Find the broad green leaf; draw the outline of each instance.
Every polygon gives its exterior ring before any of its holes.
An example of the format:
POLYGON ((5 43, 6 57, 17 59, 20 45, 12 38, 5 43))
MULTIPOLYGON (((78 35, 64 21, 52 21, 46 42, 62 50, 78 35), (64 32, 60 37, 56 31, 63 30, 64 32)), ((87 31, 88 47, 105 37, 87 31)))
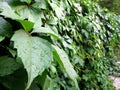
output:
POLYGON ((7 2, 0 2, 0 11, 1 11, 0 15, 4 15, 2 16, 13 19, 21 19, 21 17, 15 13, 15 10, 14 10, 9 6, 7 2))
POLYGON ((25 2, 29 4, 31 3, 31 0, 20 0, 21 2, 25 2))
POLYGON ((0 57, 0 76, 3 76, 11 74, 16 70, 20 68, 20 65, 17 63, 16 63, 14 59, 7 56, 4 56, 0 57))
POLYGON ((49 43, 45 40, 41 38, 37 37, 33 37, 28 35, 24 30, 20 30, 16 31, 11 40, 14 41, 14 46, 17 50, 18 57, 20 57, 21 58, 25 68, 27 70, 28 76, 28 81, 26 89, 27 90, 30 86, 35 77, 36 77, 41 74, 42 74, 42 73, 45 69, 49 67, 52 60, 52 48, 50 44, 51 43, 49 43))
MULTIPOLYGON (((9 6, 7 2, 1 2, 0 5, 1 6, 0 9, 1 12, 0 15, 2 15, 8 18, 10 18, 14 20, 20 20, 29 19, 27 18, 31 15, 29 15, 30 13, 30 9, 26 6, 28 5, 21 4, 19 5, 20 2, 18 2, 18 6, 15 5, 13 9, 10 5, 9 6)), ((13 5, 13 2, 11 2, 12 3, 13 5)), ((16 2, 16 1, 15 0, 15 2, 16 2)), ((15 4, 16 3, 14 3, 14 4, 15 4)))
POLYGON ((77 90, 78 88, 77 80, 78 76, 71 63, 70 62, 68 57, 66 53, 64 52, 66 51, 64 51, 58 47, 57 46, 53 46, 54 50, 55 48, 54 56, 56 60, 57 60, 61 67, 65 69, 65 70, 69 76, 74 82, 76 86, 77 90))
MULTIPOLYGON (((19 15, 22 19, 22 20, 25 19, 29 19, 27 20, 35 23, 43 23, 39 20, 42 18, 46 19, 45 18, 43 12, 38 11, 40 10, 36 10, 32 9, 35 7, 31 6, 31 8, 29 8, 25 5, 20 5, 19 7, 15 7, 17 8, 15 9, 19 15)), ((20 20, 19 18, 18 20, 20 20)))
MULTIPOLYGON (((8 37, 12 36, 13 32, 12 33, 11 25, 5 20, 1 17, 0 18, 0 36, 3 36, 4 38, 4 36, 8 37)), ((2 37, 1 37, 1 38, 2 38, 2 37)))
POLYGON ((0 36, 0 42, 4 40, 6 38, 4 36, 0 36))
POLYGON ((65 19, 65 13, 62 11, 64 11, 63 8, 54 3, 49 2, 50 5, 55 12, 56 16, 60 19, 65 19))
POLYGON ((23 19, 28 19, 29 15, 30 15, 30 11, 31 9, 26 6, 28 5, 20 5, 16 7, 15 8, 15 9, 19 16, 23 19))
POLYGON ((25 20, 15 20, 19 22, 20 22, 23 27, 25 30, 25 31, 29 31, 33 28, 34 24, 35 23, 25 20))
POLYGON ((39 26, 43 25, 42 24, 42 19, 41 21, 42 18, 45 19, 43 12, 36 11, 36 13, 34 10, 30 10, 28 18, 29 21, 33 22, 39 26))
POLYGON ((33 4, 32 7, 33 7, 37 9, 47 9, 46 5, 46 1, 44 0, 37 0, 39 1, 35 1, 37 2, 33 4))
POLYGON ((33 33, 40 33, 51 34, 49 35, 53 36, 58 39, 61 40, 61 37, 57 34, 49 27, 38 27, 38 26, 34 28, 32 32, 33 33))

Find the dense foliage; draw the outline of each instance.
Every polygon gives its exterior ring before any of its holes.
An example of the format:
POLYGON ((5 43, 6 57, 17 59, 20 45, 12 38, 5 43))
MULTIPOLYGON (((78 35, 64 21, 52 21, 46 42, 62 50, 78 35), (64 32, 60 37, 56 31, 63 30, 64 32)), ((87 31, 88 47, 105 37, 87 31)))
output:
POLYGON ((100 0, 99 3, 102 7, 105 7, 110 10, 114 12, 119 15, 120 13, 120 8, 119 10, 120 6, 120 0, 100 0))
POLYGON ((114 55, 114 51, 113 49, 119 41, 120 35, 119 28, 120 22, 120 18, 113 13, 109 13, 106 9, 102 9, 95 3, 89 0, 5 0, 1 0, 0 5, 0 9, 1 13, 0 14, 0 85, 1 89, 16 90, 40 90, 38 89, 47 90, 107 90, 115 90, 111 82, 108 77, 110 70, 111 65, 115 65, 114 55))

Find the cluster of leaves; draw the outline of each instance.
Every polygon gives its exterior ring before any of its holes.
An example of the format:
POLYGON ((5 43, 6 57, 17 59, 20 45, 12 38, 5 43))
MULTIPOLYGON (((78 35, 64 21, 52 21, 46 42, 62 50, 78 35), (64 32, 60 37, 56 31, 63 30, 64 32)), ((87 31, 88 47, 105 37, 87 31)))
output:
POLYGON ((12 90, 40 90, 38 89, 47 90, 80 90, 78 89, 85 90, 112 90, 114 89, 110 81, 107 76, 109 73, 109 68, 114 62, 112 58, 114 54, 113 48, 119 40, 120 21, 119 17, 114 14, 109 13, 109 11, 100 8, 97 4, 92 2, 89 0, 29 0, 4 0, 0 2, 0 62, 0 78, 1 88, 6 88, 12 90))
MULTIPOLYGON (((111 11, 117 14, 118 16, 120 14, 119 11, 120 5, 120 1, 118 0, 93 0, 93 1, 98 3, 98 4, 104 8, 106 8, 111 11)), ((119 76, 120 75, 119 72, 120 66, 118 64, 114 63, 110 66, 112 67, 108 69, 110 69, 110 74, 117 76, 119 76)), ((117 43, 116 47, 114 47, 115 56, 114 54, 115 59, 114 62, 119 62, 120 58, 119 54, 120 56, 120 53, 119 48, 120 50, 119 45, 119 41, 118 44, 117 43)))
MULTIPOLYGON (((120 55, 119 57, 120 53, 119 42, 115 48, 114 49, 115 54, 114 52, 115 56, 114 54, 114 63, 110 63, 112 64, 111 67, 112 68, 109 68, 110 73, 109 71, 110 76, 111 75, 115 75, 113 76, 119 77, 120 75, 119 71, 120 69, 119 60, 120 62, 120 55)), ((112 62, 113 62, 113 61, 112 60, 112 62)))

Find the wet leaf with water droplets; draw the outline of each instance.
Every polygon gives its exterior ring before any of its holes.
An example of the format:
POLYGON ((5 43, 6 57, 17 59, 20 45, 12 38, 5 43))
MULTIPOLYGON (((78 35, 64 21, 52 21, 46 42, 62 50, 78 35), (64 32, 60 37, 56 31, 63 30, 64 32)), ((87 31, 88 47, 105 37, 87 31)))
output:
POLYGON ((49 42, 41 38, 37 37, 33 37, 29 35, 23 30, 20 30, 16 31, 11 40, 14 41, 14 47, 17 48, 17 52, 18 56, 19 57, 21 58, 25 68, 27 70, 28 76, 28 81, 26 89, 27 90, 30 86, 35 77, 36 77, 41 74, 42 74, 43 71, 50 66, 50 63, 52 59, 52 48, 49 42))

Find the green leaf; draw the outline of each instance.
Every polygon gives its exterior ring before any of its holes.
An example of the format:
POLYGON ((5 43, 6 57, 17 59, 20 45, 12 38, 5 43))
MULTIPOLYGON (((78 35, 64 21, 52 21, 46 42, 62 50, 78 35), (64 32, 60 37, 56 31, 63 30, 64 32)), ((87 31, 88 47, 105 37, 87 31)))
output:
POLYGON ((44 85, 43 90, 54 90, 53 87, 52 83, 53 85, 52 80, 49 76, 48 77, 47 75, 44 83, 44 85))
POLYGON ((25 2, 29 4, 31 3, 31 0, 20 0, 21 2, 25 2))
POLYGON ((46 1, 44 0, 37 0, 39 1, 35 1, 37 2, 33 4, 32 7, 33 7, 37 9, 47 9, 46 5, 46 1))
POLYGON ((5 48, 10 52, 13 57, 15 57, 17 53, 16 52, 16 51, 8 47, 5 48))
POLYGON ((17 21, 21 23, 21 24, 25 30, 26 31, 28 32, 29 31, 33 28, 34 24, 35 23, 25 20, 15 20, 17 21))
POLYGON ((20 68, 19 64, 16 63, 14 59, 7 56, 3 56, 1 57, 0 58, 0 76, 3 76, 11 74, 16 70, 20 68))
POLYGON ((19 15, 19 16, 22 18, 17 20, 22 20, 27 19, 29 21, 36 23, 42 24, 41 19, 42 18, 46 19, 45 18, 43 12, 41 12, 38 10, 36 10, 32 5, 31 8, 28 8, 27 5, 18 5, 20 6, 16 7, 16 10, 19 15))
POLYGON ((22 3, 22 2, 19 1, 21 0, 2 0, 6 2, 11 6, 16 6, 22 3))
POLYGON ((21 19, 21 17, 15 13, 15 10, 14 10, 9 6, 7 2, 0 2, 0 11, 1 11, 0 15, 2 15, 8 18, 15 19, 21 19))
POLYGON ((11 25, 1 17, 0 18, 0 34, 1 38, 5 36, 8 37, 12 36, 13 32, 12 33, 11 25))
POLYGON ((78 89, 78 87, 77 80, 78 76, 71 63, 70 62, 68 57, 66 53, 64 52, 66 51, 64 51, 58 47, 57 46, 53 46, 54 50, 55 48, 54 55, 55 58, 62 68, 64 68, 67 73, 69 76, 74 82, 77 89, 78 89))
MULTIPOLYGON (((43 24, 42 19, 45 19, 44 13, 39 11, 30 10, 29 13, 28 20, 32 22, 34 22, 35 25, 41 26, 43 24)), ((34 27, 35 27, 35 26, 34 25, 34 27)))
POLYGON ((82 29, 82 32, 85 36, 87 39, 89 36, 89 34, 86 30, 82 29))
POLYGON ((30 20, 27 18, 30 16, 30 12, 31 8, 28 8, 27 5, 20 5, 16 7, 15 6, 16 13, 23 19, 21 20, 26 19, 30 20))
POLYGON ((16 31, 11 40, 14 41, 14 46, 17 50, 18 57, 20 57, 21 58, 25 68, 27 70, 28 76, 28 81, 26 89, 27 90, 30 86, 35 77, 38 77, 36 76, 41 75, 44 70, 49 67, 51 62, 53 58, 52 57, 52 48, 50 43, 47 43, 49 42, 43 39, 42 38, 29 36, 24 30, 19 30, 17 31, 16 31))
POLYGON ((55 12, 55 13, 58 18, 63 20, 64 18, 65 20, 65 13, 63 11, 64 9, 56 4, 57 3, 53 3, 49 2, 50 5, 55 12))
POLYGON ((33 33, 42 33, 49 34, 54 37, 60 40, 61 40, 61 37, 57 34, 49 27, 38 27, 38 26, 34 28, 32 32, 33 33))
POLYGON ((6 38, 4 36, 0 36, 0 42, 4 40, 6 38))

